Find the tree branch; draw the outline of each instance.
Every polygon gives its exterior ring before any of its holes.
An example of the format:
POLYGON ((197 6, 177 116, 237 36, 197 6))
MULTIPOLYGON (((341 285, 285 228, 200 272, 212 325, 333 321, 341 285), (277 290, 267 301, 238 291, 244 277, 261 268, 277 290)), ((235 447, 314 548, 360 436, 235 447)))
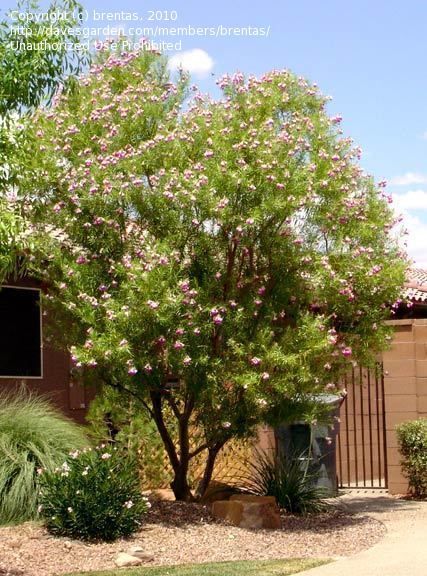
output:
POLYGON ((200 445, 200 446, 191 452, 189 454, 189 459, 191 459, 195 457, 206 449, 208 448, 208 444, 207 443, 200 445))
POLYGON ((127 394, 138 400, 147 411, 151 417, 154 417, 154 414, 151 408, 141 396, 118 382, 114 381, 110 378, 108 378, 103 375, 101 378, 102 382, 107 386, 109 386, 127 394))
POLYGON ((179 410, 178 406, 173 397, 171 392, 169 392, 166 397, 167 401, 173 412, 178 421, 180 421, 183 415, 179 410))
POLYGON ((180 464, 174 443, 165 424, 162 409, 162 398, 159 392, 152 390, 150 393, 153 409, 153 418, 156 423, 173 469, 176 474, 179 470, 180 464))

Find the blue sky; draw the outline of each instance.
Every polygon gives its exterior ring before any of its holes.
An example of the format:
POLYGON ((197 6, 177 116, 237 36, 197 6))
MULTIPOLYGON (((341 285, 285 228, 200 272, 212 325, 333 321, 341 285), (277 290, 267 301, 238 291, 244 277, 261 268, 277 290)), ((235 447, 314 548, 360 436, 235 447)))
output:
MULTIPOLYGON (((331 114, 339 113, 344 117, 343 128, 363 149, 362 166, 379 180, 385 178, 409 229, 408 247, 410 255, 420 264, 427 266, 427 211, 427 32, 427 1, 369 0, 348 1, 338 0, 220 0, 204 2, 200 0, 81 0, 88 11, 116 12, 123 11, 136 12, 146 20, 150 10, 177 12, 177 20, 173 22, 157 22, 160 26, 241 27, 270 27, 269 37, 238 37, 230 38, 194 37, 183 38, 180 58, 186 58, 190 68, 197 69, 193 79, 205 91, 215 92, 215 79, 227 72, 239 71, 260 74, 274 68, 288 68, 318 84, 323 92, 333 97, 330 107, 331 114)), ((156 22, 140 21, 138 25, 155 26, 156 22)), ((11 0, 0 0, 0 7, 4 4, 13 5, 11 0)))

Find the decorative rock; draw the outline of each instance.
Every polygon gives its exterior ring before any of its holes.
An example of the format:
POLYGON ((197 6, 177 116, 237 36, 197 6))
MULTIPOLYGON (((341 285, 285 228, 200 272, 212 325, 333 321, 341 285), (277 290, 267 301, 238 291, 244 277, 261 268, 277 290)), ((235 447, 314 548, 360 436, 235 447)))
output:
POLYGON ((280 512, 274 497, 265 496, 239 495, 233 495, 229 500, 217 501, 212 504, 212 512, 213 516, 226 520, 232 524, 241 528, 256 529, 281 529, 281 523, 280 512))
POLYGON ((203 496, 200 501, 201 503, 206 504, 211 504, 218 500, 228 500, 233 495, 237 492, 236 488, 221 482, 215 481, 211 481, 208 488, 203 496))
POLYGON ((118 554, 117 558, 115 559, 115 563, 117 567, 139 566, 141 563, 142 565, 142 559, 132 555, 123 552, 118 554))
POLYGON ((140 559, 144 562, 150 562, 154 561, 154 556, 146 554, 143 548, 139 546, 135 545, 136 546, 133 546, 127 550, 127 554, 136 557, 140 559))

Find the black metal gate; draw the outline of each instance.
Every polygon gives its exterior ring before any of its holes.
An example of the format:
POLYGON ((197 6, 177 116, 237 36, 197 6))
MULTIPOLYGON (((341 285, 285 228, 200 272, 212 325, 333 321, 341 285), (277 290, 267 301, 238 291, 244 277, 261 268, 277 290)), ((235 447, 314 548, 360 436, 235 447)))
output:
POLYGON ((388 488, 387 469, 386 430, 384 382, 382 365, 378 364, 375 368, 368 369, 360 367, 353 368, 351 373, 344 378, 344 384, 347 394, 340 411, 340 426, 337 441, 337 463, 338 485, 342 488, 364 487, 369 488, 388 488))

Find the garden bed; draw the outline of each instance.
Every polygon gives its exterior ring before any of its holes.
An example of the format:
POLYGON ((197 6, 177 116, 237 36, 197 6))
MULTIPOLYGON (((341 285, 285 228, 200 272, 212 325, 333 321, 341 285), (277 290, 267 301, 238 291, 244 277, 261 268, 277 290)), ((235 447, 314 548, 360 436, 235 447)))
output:
POLYGON ((165 565, 236 560, 261 560, 297 557, 306 558, 321 558, 347 556, 371 546, 381 538, 385 531, 383 524, 367 516, 358 514, 351 515, 337 510, 311 517, 283 516, 283 529, 274 531, 262 530, 252 531, 226 525, 212 518, 207 508, 197 504, 186 504, 174 502, 155 502, 142 530, 129 540, 120 540, 114 543, 87 543, 54 537, 48 534, 45 529, 34 523, 0 528, 0 576, 50 576, 75 572, 115 568, 114 561, 118 553, 126 550, 133 545, 140 545, 147 554, 153 558, 149 565, 165 565))

